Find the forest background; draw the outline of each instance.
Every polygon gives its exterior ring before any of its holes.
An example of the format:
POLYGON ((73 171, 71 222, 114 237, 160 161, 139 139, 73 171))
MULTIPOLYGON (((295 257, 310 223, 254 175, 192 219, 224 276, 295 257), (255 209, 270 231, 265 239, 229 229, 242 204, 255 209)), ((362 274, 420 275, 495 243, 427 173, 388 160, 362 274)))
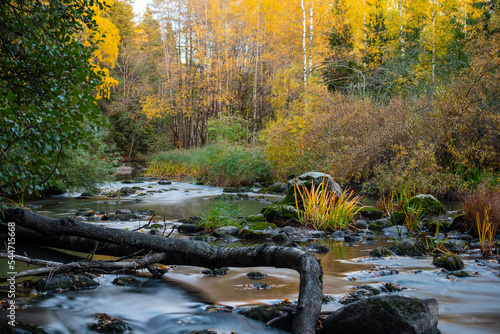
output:
MULTIPOLYGON (((95 31, 87 44, 93 46, 91 59, 101 77, 97 107, 107 126, 95 128, 92 138, 64 148, 64 155, 54 153, 50 167, 36 175, 41 182, 24 183, 13 176, 21 167, 0 172, 3 193, 53 187, 91 190, 108 175, 111 165, 117 158, 123 162, 148 161, 150 174, 158 176, 191 176, 208 183, 220 185, 241 185, 280 180, 311 170, 325 172, 344 185, 358 186, 368 192, 387 192, 404 185, 438 195, 452 195, 481 186, 498 188, 500 163, 500 1, 449 0, 154 0, 140 17, 135 17, 130 0, 107 0, 107 5, 94 12, 95 31), (44 175, 54 171, 53 175, 46 183, 44 175)), ((2 146, 2 157, 12 163, 24 155, 15 156, 2 146)), ((43 159, 23 167, 22 172, 30 173, 44 163, 43 159)))

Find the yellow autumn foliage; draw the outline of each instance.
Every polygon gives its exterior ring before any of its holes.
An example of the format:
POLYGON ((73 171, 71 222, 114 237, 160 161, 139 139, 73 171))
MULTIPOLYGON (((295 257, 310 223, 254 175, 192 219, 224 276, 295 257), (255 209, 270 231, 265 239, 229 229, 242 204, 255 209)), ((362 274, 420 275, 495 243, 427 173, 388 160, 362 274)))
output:
POLYGON ((93 58, 89 60, 93 65, 95 72, 101 75, 103 82, 96 94, 97 99, 108 98, 110 93, 110 89, 118 85, 118 81, 110 76, 109 69, 113 68, 118 55, 118 46, 120 42, 119 32, 115 25, 101 15, 114 3, 114 0, 106 0, 105 5, 102 10, 95 4, 93 8, 97 14, 94 18, 97 26, 91 31, 88 27, 84 26, 85 34, 84 46, 96 45, 98 49, 93 53, 93 58))

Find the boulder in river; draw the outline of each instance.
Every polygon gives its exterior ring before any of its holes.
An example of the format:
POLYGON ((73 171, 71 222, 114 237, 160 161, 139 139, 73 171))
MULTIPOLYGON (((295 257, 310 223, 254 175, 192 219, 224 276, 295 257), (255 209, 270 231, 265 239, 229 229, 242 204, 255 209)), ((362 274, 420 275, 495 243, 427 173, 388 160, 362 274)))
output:
POLYGON ((325 187, 326 192, 330 193, 334 193, 338 195, 342 194, 342 189, 340 187, 333 179, 330 175, 324 173, 316 172, 307 172, 294 179, 289 180, 287 183, 287 192, 285 198, 277 204, 284 204, 291 205, 295 206, 296 202, 295 195, 297 193, 297 201, 300 207, 302 205, 302 201, 299 194, 295 190, 295 184, 301 189, 305 187, 310 190, 313 184, 316 189, 321 186, 325 187))
POLYGON ((437 327, 438 319, 438 304, 436 299, 421 299, 399 296, 401 295, 379 295, 352 303, 332 313, 323 323, 323 327, 319 334, 434 334, 438 333, 437 327))
POLYGON ((298 212, 294 206, 288 205, 275 204, 265 209, 263 212, 264 217, 271 223, 272 223, 279 227, 286 226, 293 226, 297 227, 301 225, 298 219, 298 212))
POLYGON ((413 197, 409 199, 405 205, 405 210, 407 211, 411 208, 420 212, 424 215, 437 215, 447 212, 441 202, 431 195, 425 194, 421 194, 413 197))

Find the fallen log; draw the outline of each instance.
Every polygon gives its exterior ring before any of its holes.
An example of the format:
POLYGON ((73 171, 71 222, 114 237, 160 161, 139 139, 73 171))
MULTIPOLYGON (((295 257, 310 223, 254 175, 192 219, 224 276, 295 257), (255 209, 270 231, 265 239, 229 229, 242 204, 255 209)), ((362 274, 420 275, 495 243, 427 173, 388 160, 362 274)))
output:
POLYGON ((22 208, 9 208, 2 212, 0 226, 0 233, 8 233, 10 227, 14 226, 16 244, 22 242, 38 245, 90 253, 118 256, 127 256, 131 254, 140 254, 159 253, 162 260, 157 262, 168 265, 179 265, 198 266, 213 269, 224 267, 245 267, 266 266, 296 270, 300 276, 299 296, 297 304, 297 310, 292 327, 292 333, 302 334, 315 333, 317 320, 321 310, 322 296, 322 269, 318 259, 312 255, 297 248, 266 245, 250 247, 224 248, 210 245, 204 242, 180 239, 169 238, 153 235, 147 235, 130 231, 108 228, 67 218, 60 219, 50 218, 22 208))

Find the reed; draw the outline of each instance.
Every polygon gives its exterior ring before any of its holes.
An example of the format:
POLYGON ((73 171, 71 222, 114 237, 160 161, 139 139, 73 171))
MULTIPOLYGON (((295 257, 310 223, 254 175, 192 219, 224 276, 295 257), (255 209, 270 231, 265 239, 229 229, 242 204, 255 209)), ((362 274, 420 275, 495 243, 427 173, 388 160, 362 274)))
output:
POLYGON ((329 231, 340 229, 347 227, 361 207, 360 201, 361 197, 353 194, 355 192, 346 190, 339 195, 333 192, 327 192, 324 183, 317 187, 313 184, 309 190, 303 183, 301 186, 295 184, 294 190, 297 210, 299 213, 299 219, 302 225, 313 229, 329 231), (304 206, 299 207, 299 203, 297 193, 300 197, 304 206))
POLYGON ((381 195, 377 202, 376 207, 383 212, 385 216, 390 217, 393 212, 399 211, 403 211, 406 203, 410 198, 416 195, 417 191, 416 187, 409 182, 401 182, 399 188, 392 190, 389 194, 381 195))
POLYGON ((497 229, 496 225, 491 223, 490 220, 489 211, 491 210, 491 206, 489 206, 484 208, 484 214, 482 220, 478 212, 476 215, 476 220, 478 236, 480 244, 480 249, 482 254, 485 255, 488 249, 490 255, 493 255, 494 238, 496 234, 497 229), (488 244, 486 248, 486 240, 488 244))

